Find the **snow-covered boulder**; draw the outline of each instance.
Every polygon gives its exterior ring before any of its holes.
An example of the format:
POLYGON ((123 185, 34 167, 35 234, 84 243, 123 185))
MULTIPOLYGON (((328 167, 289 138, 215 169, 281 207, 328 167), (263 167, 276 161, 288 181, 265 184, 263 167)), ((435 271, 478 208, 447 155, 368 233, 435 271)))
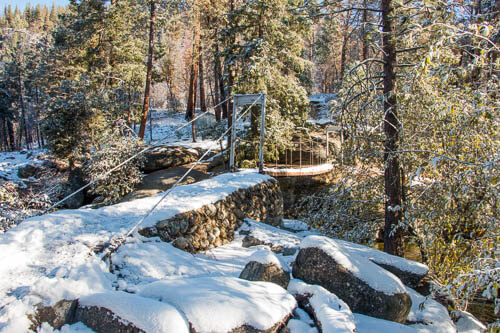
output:
POLYGON ((456 326, 459 333, 482 333, 486 331, 487 327, 471 314, 465 311, 455 310, 452 314, 456 326))
POLYGON ((451 319, 447 310, 443 305, 432 299, 421 295, 411 288, 406 288, 412 300, 412 307, 407 319, 407 323, 421 333, 430 333, 434 332, 447 333, 456 333, 457 331, 456 327, 451 319))
POLYGON ((152 149, 144 153, 145 161, 142 170, 147 173, 155 171, 174 167, 194 162, 198 160, 199 154, 197 150, 180 146, 178 147, 164 146, 160 146, 152 149))
POLYGON ((81 298, 74 317, 74 322, 82 322, 88 327, 97 332, 172 332, 185 333, 190 332, 189 324, 183 314, 172 305, 152 299, 122 292, 106 292, 92 295, 81 298))
POLYGON ((273 252, 266 250, 259 250, 249 257, 249 261, 239 276, 242 279, 250 281, 265 281, 274 283, 286 289, 290 280, 290 273, 283 269, 280 262, 273 252))
POLYGON ((356 333, 418 333, 419 331, 412 327, 390 321, 385 320, 367 316, 362 314, 354 313, 356 328, 356 333))
POLYGON ((397 276, 403 283, 405 285, 411 288, 415 288, 419 283, 427 274, 429 270, 427 266, 424 264, 397 256, 391 255, 373 248, 345 241, 336 239, 334 241, 343 252, 363 257, 382 267, 397 276))
POLYGON ((254 282, 232 277, 200 277, 158 281, 142 287, 139 294, 145 297, 149 297, 172 304, 183 312, 189 321, 193 330, 197 332, 218 332, 222 333, 231 332, 275 332, 286 323, 296 305, 294 297, 278 285, 265 282, 254 282))
POLYGON ((331 293, 323 287, 315 285, 309 285, 297 279, 293 279, 289 284, 288 291, 294 295, 298 301, 300 306, 304 309, 314 318, 317 327, 321 328, 321 332, 327 333, 332 332, 347 332, 351 333, 356 331, 354 321, 354 317, 348 305, 335 295, 331 293))
POLYGON ((308 236, 300 243, 300 249, 293 267, 293 276, 310 284, 318 284, 339 297, 348 304, 352 311, 387 320, 399 322, 405 322, 412 304, 411 300, 402 282, 393 274, 387 271, 356 251, 349 251, 348 243, 320 236, 308 236))
POLYGON ((74 315, 76 308, 78 304, 77 300, 62 300, 51 306, 45 306, 39 305, 36 310, 35 314, 28 316, 33 324, 30 328, 35 331, 37 327, 41 326, 44 323, 48 323, 52 328, 59 329, 66 324, 74 322, 74 315))

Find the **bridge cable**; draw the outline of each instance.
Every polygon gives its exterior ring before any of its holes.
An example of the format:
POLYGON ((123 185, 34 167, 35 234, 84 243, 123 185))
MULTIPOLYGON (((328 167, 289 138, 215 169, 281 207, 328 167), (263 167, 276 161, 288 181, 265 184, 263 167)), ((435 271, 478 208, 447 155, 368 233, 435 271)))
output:
MULTIPOLYGON (((213 148, 209 148, 191 167, 182 177, 178 179, 174 185, 162 195, 162 196, 148 212, 124 235, 120 236, 116 239, 115 244, 110 244, 107 251, 104 255, 102 259, 105 261, 110 258, 110 257, 121 245, 125 243, 127 237, 131 235, 156 209, 159 205, 173 190, 177 186, 182 182, 195 167, 200 164, 204 157, 213 150, 213 148)), ((236 120, 234 120, 232 126, 227 129, 216 141, 217 142, 221 141, 231 130, 235 130, 237 122, 255 105, 260 98, 258 98, 243 112, 239 114, 236 120)))
MULTIPOLYGON (((55 208, 64 202, 78 193, 91 186, 97 182, 105 178, 114 171, 118 169, 127 163, 148 151, 163 145, 162 141, 170 137, 193 122, 209 113, 209 111, 202 113, 185 124, 179 127, 169 134, 157 141, 160 142, 156 144, 143 149, 118 165, 114 167, 106 172, 100 175, 95 179, 68 195, 51 206, 40 213, 32 216, 38 216, 43 215, 55 208)), ((214 109, 226 102, 233 97, 229 96, 228 98, 216 105, 209 109, 214 109)))

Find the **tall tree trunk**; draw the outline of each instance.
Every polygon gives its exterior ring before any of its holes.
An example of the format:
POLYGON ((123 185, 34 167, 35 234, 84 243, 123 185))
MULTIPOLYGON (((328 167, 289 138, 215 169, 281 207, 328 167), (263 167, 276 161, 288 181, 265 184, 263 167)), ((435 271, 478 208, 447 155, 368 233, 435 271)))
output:
MULTIPOLYGON (((26 117, 26 113, 24 99, 24 93, 23 84, 21 76, 21 72, 19 71, 18 75, 19 95, 19 99, 21 110, 22 119, 22 123, 21 125, 25 135, 25 139, 26 147, 27 149, 31 149, 31 138, 29 130, 28 132, 28 127, 26 117)), ((21 147, 22 143, 22 132, 20 128, 20 134, 19 147, 21 147)))
POLYGON ((42 132, 40 126, 40 110, 39 95, 39 91, 37 85, 35 88, 36 105, 37 103, 36 112, 36 128, 37 132, 38 144, 39 148, 43 148, 44 146, 42 135, 42 132))
MULTIPOLYGON (((214 45, 215 51, 215 64, 214 62, 216 79, 215 86, 216 92, 219 88, 220 98, 219 103, 226 99, 226 95, 225 91, 223 73, 220 56, 219 51, 219 45, 216 40, 214 45)), ((225 103, 219 107, 219 112, 222 112, 222 118, 226 119, 227 115, 228 103, 225 103)))
MULTIPOLYGON (((198 49, 197 43, 198 39, 198 34, 196 31, 194 35, 193 46, 193 51, 191 65, 190 74, 190 78, 188 94, 188 100, 186 112, 186 119, 190 120, 194 119, 195 115, 196 97, 197 84, 198 68, 198 62, 196 53, 198 49)), ((193 142, 196 142, 196 137, 195 122, 193 122, 191 128, 192 126, 192 134, 193 142)))
POLYGON ((12 119, 7 118, 6 120, 8 137, 9 139, 9 149, 10 151, 14 151, 16 148, 16 144, 14 131, 14 127, 12 121, 12 119))
MULTIPOLYGON (((232 91, 234 84, 234 75, 232 63, 232 54, 229 54, 229 60, 227 68, 228 68, 228 96, 232 96, 232 91)), ((233 121, 233 101, 231 100, 226 104, 228 105, 227 109, 228 129, 232 127, 233 121)), ((230 130, 228 134, 228 144, 229 152, 231 149, 231 140, 232 130, 230 130)), ((230 12, 233 13, 235 8, 234 5, 234 0, 230 0, 230 12)), ((230 43, 231 46, 235 44, 235 38, 234 33, 231 37, 230 43)), ((235 24, 234 22, 230 22, 230 26, 234 26, 235 24)))
POLYGON ((345 72, 346 63, 346 59, 347 45, 349 33, 347 31, 347 25, 346 25, 344 33, 342 45, 341 50, 341 56, 340 75, 340 80, 343 81, 343 77, 345 72))
POLYGON ((153 65, 154 35, 155 13, 155 0, 151 0, 150 9, 150 19, 149 40, 148 55, 147 70, 145 92, 143 107, 143 111, 139 133, 139 136, 142 140, 144 137, 145 131, 148 113, 149 111, 149 104, 151 85, 152 69, 153 65))
POLYGON ((384 127, 385 139, 384 146, 385 150, 384 154, 385 170, 385 193, 386 197, 385 210, 384 251, 388 253, 401 256, 404 254, 403 239, 403 230, 399 225, 402 216, 401 201, 401 194, 400 169, 398 155, 396 151, 398 150, 399 130, 400 126, 397 116, 396 81, 395 71, 396 59, 396 55, 394 39, 394 28, 393 19, 394 13, 393 0, 381 0, 383 35, 384 71, 384 127))
POLYGON ((0 117, 0 151, 7 151, 8 149, 7 129, 6 128, 5 121, 4 117, 0 117))
POLYGON ((197 67, 193 59, 193 62, 190 67, 190 77, 188 89, 188 96, 187 103, 186 116, 186 120, 190 120, 194 118, 194 114, 196 99, 195 94, 196 96, 197 78, 197 67))
MULTIPOLYGON (((367 31, 368 31, 367 27, 368 19, 368 10, 364 10, 362 12, 362 61, 366 60, 369 56, 368 54, 369 50, 368 47, 368 40, 367 31)), ((363 0, 363 7, 366 9, 367 7, 367 0, 363 0)))
POLYGON ((202 49, 201 40, 200 42, 198 58, 199 56, 199 76, 200 102, 200 106, 201 112, 207 112, 206 101, 205 85, 204 78, 204 69, 203 62, 202 49))
MULTIPOLYGON (((215 101, 215 105, 217 105, 222 101, 220 92, 219 87, 221 79, 220 66, 220 60, 217 41, 215 43, 215 51, 214 72, 214 85, 215 101)), ((215 109, 215 113, 216 121, 219 122, 221 121, 222 108, 226 106, 219 106, 215 109)))

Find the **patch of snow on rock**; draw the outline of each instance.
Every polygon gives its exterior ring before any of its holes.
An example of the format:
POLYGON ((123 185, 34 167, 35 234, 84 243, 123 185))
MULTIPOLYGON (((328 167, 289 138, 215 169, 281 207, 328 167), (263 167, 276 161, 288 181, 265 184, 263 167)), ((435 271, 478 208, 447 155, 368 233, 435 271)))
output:
POLYGON ((465 311, 455 310, 452 314, 456 320, 455 325, 459 333, 481 333, 486 331, 487 327, 479 321, 479 320, 469 313, 465 311))
POLYGON ((258 222, 252 220, 247 218, 244 223, 240 228, 240 230, 247 231, 254 237, 266 244, 272 244, 273 246, 292 247, 297 247, 302 239, 301 235, 295 233, 280 229, 258 222))
POLYGON ((410 326, 414 328, 421 333, 430 333, 434 332, 447 333, 456 333, 457 330, 445 307, 436 301, 421 295, 411 288, 406 287, 407 292, 410 296, 412 301, 412 307, 407 320, 412 323, 410 326))
POLYGON ((84 297, 79 300, 79 307, 89 307, 94 306, 108 309, 123 320, 127 321, 146 332, 174 332, 178 333, 189 332, 189 324, 183 315, 175 308, 172 305, 152 299, 122 292, 107 292, 84 297))
POLYGON ((300 320, 294 319, 292 319, 288 321, 287 327, 290 331, 290 333, 316 333, 318 332, 317 328, 309 326, 308 324, 300 320))
POLYGON ((356 333, 418 333, 418 331, 411 327, 401 324, 394 322, 376 318, 356 313, 354 313, 356 328, 356 333))
POLYGON ((170 303, 182 310, 197 332, 228 332, 245 324, 259 330, 267 330, 286 318, 296 306, 295 298, 288 293, 282 288, 272 283, 262 282, 253 282, 231 277, 207 277, 172 280, 155 282, 142 288, 139 295, 157 299, 161 301, 170 303))
POLYGON ((282 266, 279 260, 274 253, 269 250, 263 249, 264 250, 259 250, 253 253, 248 259, 249 262, 253 261, 256 262, 260 263, 264 265, 274 265, 280 268, 282 267, 282 266))
POLYGON ((355 332, 354 317, 348 305, 338 297, 319 285, 309 285, 298 279, 294 279, 289 282, 288 291, 294 295, 310 295, 309 302, 313 309, 316 317, 321 325, 322 332, 355 332))
POLYGON ((297 220, 287 219, 283 219, 283 226, 286 230, 287 229, 294 231, 305 231, 309 230, 309 226, 305 222, 297 220))
MULTIPOLYGON (((307 236, 300 244, 300 249, 311 248, 317 248, 323 251, 355 276, 366 283, 375 290, 382 292, 388 295, 400 294, 405 292, 405 287, 399 279, 394 275, 368 260, 365 256, 363 252, 359 251, 356 245, 349 242, 329 238, 322 236, 307 236)), ((360 247, 361 249, 365 247, 360 247)))
POLYGON ((82 323, 80 322, 71 325, 65 324, 60 330, 56 330, 51 327, 48 323, 43 323, 39 329, 36 331, 39 333, 94 333, 94 331, 89 328, 82 323))

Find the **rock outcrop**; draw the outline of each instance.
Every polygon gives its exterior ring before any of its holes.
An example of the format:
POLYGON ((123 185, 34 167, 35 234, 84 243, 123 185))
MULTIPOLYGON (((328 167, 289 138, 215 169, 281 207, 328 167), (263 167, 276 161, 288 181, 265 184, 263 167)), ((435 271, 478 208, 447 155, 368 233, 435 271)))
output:
POLYGON ((246 265, 239 277, 249 281, 262 281, 275 283, 285 289, 287 289, 290 278, 290 273, 284 270, 278 260, 272 252, 264 250, 262 251, 257 251, 254 255, 250 257, 250 261, 246 265))
POLYGON ((243 218, 249 218, 275 226, 280 225, 283 214, 283 204, 281 191, 275 179, 271 179, 247 189, 241 189, 214 203, 205 205, 195 210, 179 214, 171 218, 157 222, 154 227, 143 228, 138 232, 147 237, 153 237, 158 236, 163 240, 168 242, 173 241, 180 249, 196 252, 229 243, 233 238, 234 232, 243 222, 243 218))
POLYGON ((135 326, 133 323, 128 322, 114 313, 110 310, 106 308, 97 306, 92 306, 88 307, 81 307, 76 310, 76 321, 84 323, 88 327, 97 332, 109 332, 132 333, 140 333, 144 331, 135 326))
POLYGON ((34 315, 29 317, 32 323, 31 328, 34 332, 42 323, 47 323, 51 325, 54 329, 59 329, 66 324, 75 322, 74 317, 75 313, 78 303, 76 300, 62 300, 51 306, 45 306, 39 305, 34 315))
POLYGON ((403 283, 405 285, 412 288, 417 288, 420 282, 427 274, 428 270, 418 271, 417 272, 409 270, 405 270, 404 268, 388 263, 380 262, 375 259, 371 259, 371 261, 397 276, 403 283))
POLYGON ((293 276, 310 284, 320 285, 346 302, 352 311, 383 319, 404 323, 410 311, 412 303, 410 297, 406 292, 405 287, 397 277, 374 264, 367 258, 347 252, 333 240, 325 237, 315 236, 309 236, 302 243, 293 268, 293 276))
POLYGON ((179 280, 157 281, 146 286, 139 292, 141 296, 160 300, 164 302, 168 302, 184 313, 191 326, 191 332, 220 332, 243 333, 272 333, 279 332, 280 328, 286 324, 296 306, 296 300, 284 289, 271 283, 248 281, 231 277, 204 277, 202 278, 190 278, 179 280))
POLYGON ((322 332, 337 332, 352 333, 356 331, 353 315, 348 305, 338 297, 319 285, 309 285, 300 280, 294 279, 289 283, 288 291, 295 296, 301 309, 305 310, 314 320, 316 327, 320 328, 322 332))
POLYGON ((197 150, 191 148, 179 147, 162 146, 160 147, 156 147, 148 151, 144 154, 145 161, 142 170, 146 173, 150 173, 158 170, 170 168, 194 162, 198 160, 199 154, 197 150))

